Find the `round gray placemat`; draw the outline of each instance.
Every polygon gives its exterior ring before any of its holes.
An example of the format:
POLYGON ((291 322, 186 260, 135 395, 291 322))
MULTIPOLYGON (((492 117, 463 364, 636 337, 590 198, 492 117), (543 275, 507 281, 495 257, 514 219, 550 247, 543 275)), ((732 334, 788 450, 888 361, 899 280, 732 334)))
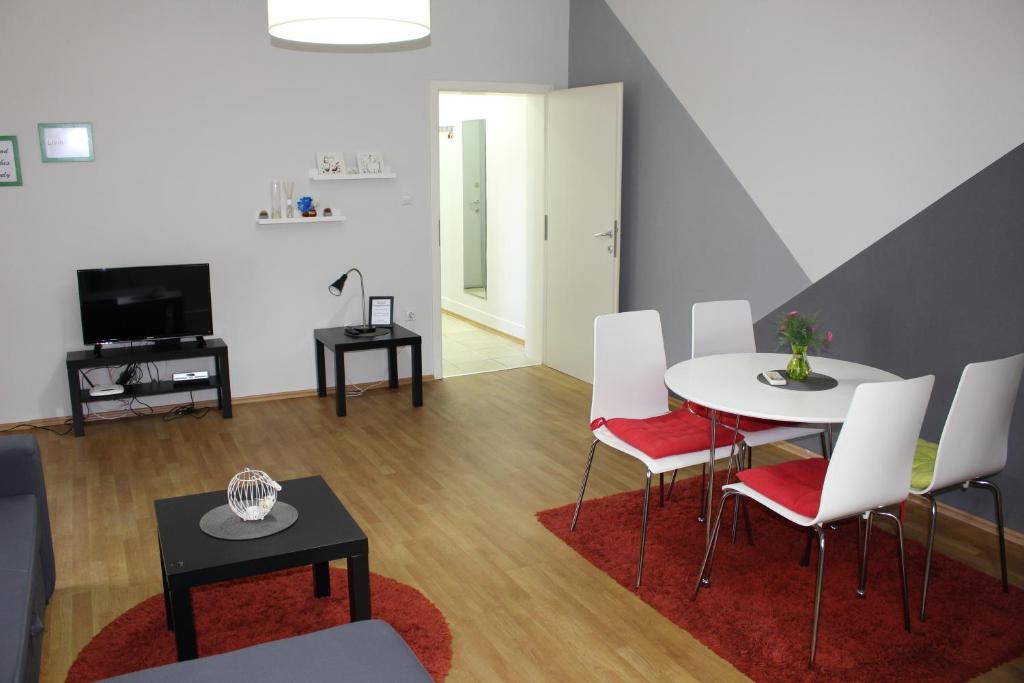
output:
POLYGON ((758 381, 773 388, 797 391, 822 391, 834 388, 838 386, 838 382, 835 378, 822 374, 811 372, 809 376, 804 380, 800 381, 789 379, 787 371, 783 369, 775 370, 787 379, 787 384, 783 386, 774 386, 769 384, 762 372, 757 375, 758 381))
POLYGON ((291 526, 298 519, 298 510, 286 502, 278 501, 267 516, 262 521, 244 521, 235 514, 226 503, 205 513, 199 523, 201 530, 212 537, 225 540, 250 540, 269 536, 284 530, 291 526))

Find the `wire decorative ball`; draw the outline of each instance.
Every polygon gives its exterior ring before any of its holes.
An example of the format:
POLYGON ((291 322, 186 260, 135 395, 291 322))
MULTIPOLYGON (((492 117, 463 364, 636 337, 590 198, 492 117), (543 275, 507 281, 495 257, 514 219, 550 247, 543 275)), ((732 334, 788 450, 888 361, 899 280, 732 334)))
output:
POLYGON ((261 521, 268 515, 276 503, 278 493, 282 487, 263 471, 246 468, 231 479, 227 491, 228 504, 231 510, 244 521, 261 521))

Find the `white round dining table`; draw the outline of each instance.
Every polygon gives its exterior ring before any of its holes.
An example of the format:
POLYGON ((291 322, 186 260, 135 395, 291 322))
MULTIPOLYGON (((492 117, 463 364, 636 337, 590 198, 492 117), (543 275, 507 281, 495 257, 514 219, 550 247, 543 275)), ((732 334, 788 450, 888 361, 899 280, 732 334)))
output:
MULTIPOLYGON (((809 357, 812 372, 829 376, 837 380, 837 386, 819 391, 803 391, 773 386, 761 382, 758 377, 762 372, 785 369, 791 356, 787 354, 767 353, 741 353, 703 356, 675 364, 665 372, 665 383, 668 389, 678 396, 710 409, 709 429, 711 436, 705 504, 699 519, 706 522, 708 541, 710 537, 714 474, 715 431, 711 426, 716 420, 725 427, 732 426, 717 416, 723 412, 746 417, 795 423, 829 425, 844 423, 856 387, 863 383, 901 380, 897 375, 865 365, 824 357, 809 357)), ((829 448, 831 448, 831 432, 829 428, 829 448)))
POLYGON ((830 376, 839 382, 835 388, 818 391, 801 391, 764 384, 757 378, 761 372, 785 369, 791 355, 775 353, 741 353, 704 356, 675 364, 665 372, 665 385, 676 395, 715 410, 753 418, 811 424, 836 424, 844 422, 855 388, 862 383, 901 380, 899 376, 873 367, 826 357, 809 357, 812 372, 830 376))

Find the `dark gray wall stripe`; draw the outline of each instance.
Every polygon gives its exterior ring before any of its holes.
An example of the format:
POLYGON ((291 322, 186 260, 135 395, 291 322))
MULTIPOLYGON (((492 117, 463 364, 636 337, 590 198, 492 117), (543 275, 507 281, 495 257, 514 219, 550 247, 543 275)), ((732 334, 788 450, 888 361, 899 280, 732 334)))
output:
POLYGON ((608 6, 603 0, 570 0, 569 84, 575 86, 623 81, 625 94, 624 113, 622 215, 623 232, 620 304, 623 310, 654 309, 661 311, 670 363, 690 357, 690 309, 693 302, 711 299, 748 298, 757 317, 810 284, 808 278, 734 175, 608 6))
MULTIPOLYGON (((937 442, 963 368, 969 362, 1000 358, 1024 351, 1024 149, 1021 145, 758 322, 755 335, 762 350, 774 347, 774 316, 794 308, 809 312, 820 311, 821 320, 834 330, 837 338, 831 353, 837 357, 881 367, 905 377, 936 374, 936 383, 921 437, 937 442)), ((994 480, 1002 486, 1008 526, 1024 531, 1024 389, 1018 395, 1010 439, 1009 463, 1005 472, 994 480)), ((991 496, 975 490, 944 495, 940 500, 993 520, 991 496)))

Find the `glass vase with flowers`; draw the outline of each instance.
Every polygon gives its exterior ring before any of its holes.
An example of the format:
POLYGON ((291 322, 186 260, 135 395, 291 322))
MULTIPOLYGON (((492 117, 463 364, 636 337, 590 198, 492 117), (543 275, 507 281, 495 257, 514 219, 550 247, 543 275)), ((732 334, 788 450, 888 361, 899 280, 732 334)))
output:
POLYGON ((828 348, 833 340, 833 334, 831 330, 821 331, 817 318, 817 314, 809 315, 802 314, 797 310, 793 310, 778 318, 778 330, 777 335, 781 346, 789 346, 792 352, 792 356, 786 368, 789 380, 803 381, 812 373, 807 356, 809 350, 821 351, 828 348))

